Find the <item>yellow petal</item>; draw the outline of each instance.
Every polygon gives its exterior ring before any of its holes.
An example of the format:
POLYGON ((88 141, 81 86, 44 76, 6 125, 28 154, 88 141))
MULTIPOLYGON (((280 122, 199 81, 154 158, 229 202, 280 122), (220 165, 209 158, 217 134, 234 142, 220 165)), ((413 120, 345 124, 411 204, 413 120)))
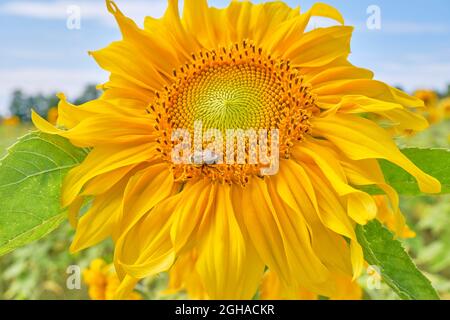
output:
MULTIPOLYGON (((266 48, 272 54, 278 54, 282 56, 294 44, 298 41, 303 34, 310 21, 311 17, 315 16, 331 18, 343 24, 344 22, 342 15, 334 8, 322 3, 315 3, 312 8, 305 13, 300 15, 295 15, 290 19, 285 19, 275 27, 274 26, 273 31, 266 35, 261 41, 261 45, 266 48)), ((298 11, 292 10, 293 13, 298 11)))
POLYGON ((334 144, 347 156, 351 159, 356 160, 375 158, 384 159, 396 164, 401 167, 412 175, 417 179, 420 188, 423 192, 430 193, 439 193, 441 190, 441 186, 438 180, 426 174, 412 163, 406 156, 401 153, 391 138, 385 131, 369 120, 348 115, 332 115, 325 118, 316 118, 313 120, 315 128, 315 134, 325 137, 334 144))
MULTIPOLYGON (((329 229, 323 224, 319 217, 318 206, 314 207, 306 189, 311 182, 304 169, 298 164, 291 160, 284 161, 279 173, 268 180, 269 188, 272 197, 278 197, 293 210, 294 217, 301 216, 296 219, 305 220, 309 228, 312 248, 321 261, 331 270, 339 270, 344 273, 351 274, 350 251, 343 237, 329 229)), ((314 199, 316 199, 314 190, 314 199)))
POLYGON ((337 274, 334 278, 337 288, 337 292, 334 296, 328 297, 332 300, 363 300, 363 291, 361 287, 357 281, 352 280, 352 278, 344 275, 337 274))
POLYGON ((156 135, 153 129, 149 124, 149 120, 144 117, 129 117, 110 115, 99 115, 86 118, 70 130, 61 130, 54 127, 49 123, 38 115, 33 110, 32 118, 37 128, 46 133, 59 135, 68 139, 75 145, 81 147, 93 147, 97 145, 114 144, 121 144, 148 143, 156 140, 156 135), (114 122, 114 126, 110 125, 114 122))
MULTIPOLYGON (((389 199, 391 207, 390 212, 392 215, 391 220, 395 222, 394 231, 401 235, 406 226, 405 220, 399 208, 399 197, 396 191, 391 186, 387 185, 380 167, 376 160, 370 159, 355 161, 346 158, 340 160, 342 163, 347 176, 353 185, 361 186, 376 185, 385 192, 389 199)), ((377 197, 373 197, 376 203, 378 208, 377 218, 380 219, 380 216, 386 213, 385 207, 381 206, 377 197)))
POLYGON ((150 161, 158 156, 156 149, 156 143, 149 143, 145 144, 139 144, 134 146, 130 145, 125 149, 121 146, 100 146, 93 149, 88 155, 82 164, 69 172, 64 181, 62 197, 62 203, 64 207, 68 206, 75 199, 87 182, 96 177, 105 173, 113 171, 119 168, 126 167, 135 164, 150 161))
POLYGON ((183 21, 188 31, 196 36, 197 41, 201 44, 202 47, 211 49, 215 47, 217 43, 212 24, 211 18, 209 14, 208 4, 206 0, 185 0, 184 2, 183 21))
POLYGON ((171 238, 177 253, 181 253, 182 250, 189 249, 190 247, 201 235, 198 234, 210 218, 211 213, 214 209, 214 201, 216 194, 215 186, 208 180, 204 179, 193 183, 187 183, 183 189, 181 201, 173 213, 174 219, 171 231, 171 238))
POLYGON ((337 101, 348 95, 358 95, 373 98, 387 102, 398 103, 405 107, 413 107, 420 106, 420 100, 412 97, 396 89, 389 86, 382 82, 370 79, 351 79, 344 79, 336 81, 332 81, 315 88, 312 90, 319 98, 319 100, 326 100, 331 98, 338 99, 337 101))
POLYGON ((133 291, 139 280, 130 276, 127 275, 121 282, 115 293, 114 298, 114 299, 118 300, 122 300, 127 299, 133 291))
MULTIPOLYGON (((179 196, 173 196, 163 201, 155 207, 117 241, 115 255, 115 264, 127 274, 133 278, 140 279, 154 275, 168 270, 173 264, 175 260, 175 253, 170 238, 170 231, 172 220, 172 213, 179 200, 179 196)), ((119 269, 117 274, 121 275, 119 269)))
POLYGON ((167 294, 172 295, 184 290, 187 292, 189 299, 200 300, 205 300, 209 298, 204 288, 202 278, 195 268, 195 265, 197 261, 197 252, 194 250, 177 257, 177 260, 170 270, 169 277, 169 284, 167 289, 162 292, 163 295, 167 294))
MULTIPOLYGON (((141 52, 123 41, 119 42, 115 42, 103 49, 96 51, 90 53, 99 65, 102 68, 120 77, 128 82, 145 90, 163 90, 164 86, 167 82, 156 69, 154 64, 143 56, 141 52)), ((110 79, 111 83, 114 83, 114 79, 110 79)))
POLYGON ((322 28, 308 32, 295 43, 286 51, 284 56, 290 60, 292 64, 298 67, 317 67, 325 65, 339 58, 348 56, 350 52, 350 41, 353 27, 335 26, 336 27, 322 28), (320 51, 316 49, 320 47, 320 51))
POLYGON ((187 31, 181 22, 179 10, 179 0, 168 0, 168 7, 164 15, 161 19, 155 19, 151 17, 145 17, 144 27, 146 31, 163 37, 170 42, 171 46, 175 48, 179 56, 179 59, 190 59, 192 52, 197 52, 200 48, 196 42, 194 35, 187 31))
POLYGON ((307 171, 312 183, 315 187, 315 191, 319 207, 319 216, 322 222, 330 229, 339 234, 351 239, 350 247, 351 251, 351 259, 353 271, 355 277, 361 273, 364 261, 362 249, 358 242, 353 226, 348 216, 345 208, 344 208, 337 195, 333 190, 327 178, 320 171, 305 163, 302 165, 309 169, 307 171))
POLYGON ((229 185, 218 185, 215 202, 215 214, 211 216, 211 220, 205 235, 200 241, 199 255, 196 268, 200 275, 208 295, 212 299, 251 299, 255 294, 264 270, 264 265, 258 257, 254 249, 251 245, 246 243, 245 239, 234 213, 233 205, 231 199, 229 185))
POLYGON ((241 193, 242 200, 238 202, 242 209, 243 220, 247 228, 248 234, 262 260, 280 276, 282 282, 288 286, 301 283, 315 292, 328 293, 333 290, 326 283, 329 274, 327 270, 315 254, 311 246, 310 232, 306 223, 300 216, 296 216, 289 207, 283 206, 279 198, 270 195, 266 182, 258 178, 253 178, 247 187, 241 193), (258 206, 253 205, 258 202, 258 206))
POLYGON ((260 289, 260 299, 263 300, 316 300, 320 297, 318 295, 312 292, 300 287, 293 290, 284 286, 275 272, 268 270, 264 276, 260 289))
POLYGON ((123 215, 119 224, 121 232, 128 232, 146 213, 152 209, 162 201, 177 192, 179 187, 176 185, 172 174, 166 164, 162 163, 153 165, 139 172, 131 178, 128 182, 123 199, 123 215))
POLYGON ((97 244, 113 234, 114 227, 118 222, 122 207, 122 198, 124 190, 124 186, 119 185, 105 195, 97 196, 93 202, 92 206, 85 215, 82 216, 77 227, 75 236, 70 249, 72 253, 75 253, 97 244))
POLYGON ((78 216, 81 208, 83 204, 85 199, 82 197, 77 197, 73 203, 69 206, 68 211, 68 218, 69 222, 73 228, 77 228, 76 227, 78 224, 78 216))
POLYGON ((310 79, 309 80, 313 88, 317 88, 334 83, 338 81, 353 79, 372 79, 374 74, 369 70, 355 67, 351 65, 349 66, 342 66, 323 68, 325 69, 321 70, 310 79))
POLYGON ((400 131, 408 130, 419 131, 423 131, 429 127, 429 123, 422 115, 411 112, 407 110, 401 110, 403 109, 397 110, 388 110, 378 113, 382 116, 391 121, 392 125, 396 127, 400 131))
MULTIPOLYGON (((269 39, 285 22, 300 16, 300 9, 293 9, 281 1, 276 2, 269 2, 253 5, 252 12, 248 22, 248 34, 247 38, 252 40, 262 45, 266 39, 269 39)), ((229 9, 228 9, 230 16, 238 17, 242 7, 242 4, 237 1, 231 3, 229 9)), ((230 20, 230 24, 231 28, 235 28, 233 26, 236 22, 236 20, 230 20)), ((231 41, 239 41, 243 39, 236 38, 231 41)), ((241 18, 241 20, 246 21, 241 18)))
POLYGON ((365 224, 370 220, 376 218, 376 206, 371 196, 350 186, 343 170, 338 160, 338 156, 330 149, 309 141, 305 141, 293 150, 292 154, 299 159, 307 157, 311 158, 323 172, 324 176, 328 178, 331 184, 338 194, 347 198, 348 211, 350 216, 357 222, 360 224, 365 224))
POLYGON ((329 18, 335 20, 340 23, 343 24, 345 23, 344 19, 340 12, 335 8, 331 6, 324 3, 315 3, 307 13, 311 15, 312 16, 316 16, 329 18))
MULTIPOLYGON (((81 194, 84 196, 94 196, 103 194, 107 192, 122 180, 125 180, 129 179, 131 175, 133 175, 134 171, 138 169, 139 164, 122 167, 117 169, 97 176, 90 180, 85 186, 81 194)), ((125 181, 122 182, 126 183, 125 181)))
MULTIPOLYGON (((134 21, 124 16, 113 1, 107 0, 107 8, 114 16, 121 30, 124 40, 128 45, 128 50, 136 49, 143 54, 152 65, 162 74, 169 79, 172 77, 172 70, 182 64, 184 62, 178 60, 175 50, 162 37, 156 36, 141 29, 136 25, 134 21)), ((120 59, 115 59, 115 63, 120 63, 120 59)), ((126 56, 122 55, 120 56, 123 58, 126 56)))

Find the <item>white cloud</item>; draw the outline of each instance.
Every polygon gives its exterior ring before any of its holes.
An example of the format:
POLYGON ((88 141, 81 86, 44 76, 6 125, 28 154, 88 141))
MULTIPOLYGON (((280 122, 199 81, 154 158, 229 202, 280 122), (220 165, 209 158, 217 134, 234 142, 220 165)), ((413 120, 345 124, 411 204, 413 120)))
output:
MULTIPOLYGON (((369 30, 365 22, 358 21, 358 22, 346 20, 345 25, 350 26, 354 26, 356 32, 369 32, 373 33, 377 32, 381 34, 396 35, 435 35, 450 34, 450 25, 444 24, 438 24, 401 21, 400 22, 382 21, 380 30, 369 30)), ((332 19, 321 17, 311 17, 309 25, 308 23, 307 31, 322 27, 328 27, 338 25, 340 24, 332 19)))
POLYGON ((450 32, 450 28, 448 25, 440 24, 421 23, 411 22, 385 22, 387 23, 382 23, 381 28, 381 32, 385 32, 391 34, 396 34, 400 35, 409 34, 424 34, 422 35, 431 34, 445 34, 450 32))
MULTIPOLYGON (((111 14, 106 9, 105 1, 101 0, 68 0, 46 1, 31 1, 21 0, 19 1, 9 1, 0 5, 0 13, 15 16, 19 16, 39 19, 60 20, 65 20, 70 16, 69 8, 72 6, 78 6, 81 11, 81 21, 85 20, 96 20, 111 25, 114 21, 111 14)), ((167 5, 166 1, 162 0, 117 0, 116 3, 122 12, 131 18, 138 22, 142 22, 146 16, 159 17, 163 15, 167 5)))
POLYGON ((366 67, 374 71, 376 79, 383 81, 391 85, 396 85, 400 86, 409 92, 422 88, 425 88, 447 92, 447 87, 450 83, 450 61, 448 58, 450 55, 450 46, 441 47, 437 50, 424 50, 420 52, 405 51, 391 56, 387 54, 380 55, 379 49, 374 52, 367 52, 363 55, 359 55, 355 62, 354 56, 349 57, 351 61, 358 66, 366 67))
POLYGON ((354 24, 348 23, 346 24, 355 26, 355 31, 362 32, 378 33, 382 34, 391 35, 396 35, 400 36, 405 35, 441 35, 450 33, 450 25, 444 24, 438 24, 417 22, 399 21, 400 22, 384 21, 382 19, 381 25, 381 29, 372 30, 368 29, 365 23, 360 22, 354 24))
POLYGON ((375 72, 376 78, 386 82, 392 85, 400 85, 406 90, 411 92, 415 90, 423 88, 428 89, 436 89, 442 91, 446 91, 447 87, 450 83, 450 62, 440 62, 437 60, 430 60, 426 63, 420 63, 416 60, 405 57, 404 62, 400 63, 398 61, 394 62, 387 62, 382 64, 375 68, 375 72))
POLYGON ((0 93, 0 114, 6 114, 7 112, 11 92, 16 89, 20 89, 29 94, 33 94, 40 93, 49 94, 53 93, 57 90, 66 94, 70 97, 77 97, 88 83, 97 84, 107 81, 108 73, 100 69, 89 69, 83 70, 63 69, 41 68, 22 68, 24 69, 4 70, 0 70, 0 88, 2 89, 0 93))

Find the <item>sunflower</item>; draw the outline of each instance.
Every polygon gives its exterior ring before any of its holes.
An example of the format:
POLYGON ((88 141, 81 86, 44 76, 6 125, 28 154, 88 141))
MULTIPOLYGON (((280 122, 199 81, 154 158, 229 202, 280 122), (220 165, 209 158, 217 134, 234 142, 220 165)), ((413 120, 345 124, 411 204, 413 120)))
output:
POLYGON ((72 105, 61 95, 57 128, 33 113, 34 124, 42 131, 68 138, 74 145, 91 149, 84 162, 68 174, 63 187, 62 202, 77 230, 71 249, 75 253, 112 236, 115 243, 115 266, 122 282, 117 292, 118 297, 126 296, 140 279, 187 265, 192 272, 174 272, 180 279, 173 280, 174 285, 190 283, 200 297, 215 299, 250 299, 255 295, 268 268, 278 278, 283 292, 290 293, 302 288, 317 295, 332 297, 338 293, 336 275, 357 278, 365 262, 353 228, 377 217, 377 202, 361 186, 376 185, 385 192, 394 216, 399 220, 399 197, 393 188, 386 184, 377 159, 385 159, 401 167, 415 177, 422 191, 433 194, 441 191, 439 182, 423 172, 401 153, 388 133, 366 115, 375 114, 386 119, 390 127, 417 131, 427 128, 427 121, 408 109, 423 106, 423 102, 374 79, 371 72, 348 63, 353 27, 345 26, 342 15, 333 7, 318 3, 304 13, 281 2, 257 4, 234 1, 225 9, 210 8, 205 0, 185 0, 182 18, 177 0, 169 0, 166 13, 161 19, 146 18, 143 30, 123 14, 113 1, 107 1, 107 8, 115 16, 124 39, 91 54, 102 68, 110 72, 110 80, 100 87, 105 91, 100 98, 79 106, 72 105), (313 15, 334 19, 337 25, 308 31, 307 26, 313 15), (93 200, 89 211, 78 220, 79 209, 88 200, 93 200), (247 132, 257 132, 260 159, 255 162, 255 137, 247 132), (220 151, 232 148, 225 162, 220 160, 220 151), (212 151, 203 146, 215 145, 212 151))
POLYGON ((426 89, 419 89, 421 90, 417 90, 414 92, 414 96, 418 98, 423 101, 424 101, 424 104, 427 109, 434 108, 437 104, 439 99, 437 94, 435 91, 426 89))
MULTIPOLYGON (((114 266, 106 263, 103 259, 95 259, 90 264, 89 268, 83 269, 83 277, 84 281, 88 286, 88 291, 89 297, 93 300, 114 300, 116 291, 120 284, 120 280, 114 270, 114 266)), ((141 300, 142 296, 136 292, 130 292, 126 298, 128 300, 141 300)))
POLYGON ((423 90, 417 90, 414 94, 415 96, 424 102, 425 107, 424 114, 426 118, 430 124, 436 124, 443 120, 444 115, 441 108, 439 108, 439 99, 438 95, 435 91, 422 89, 423 90))
POLYGON ((450 97, 449 97, 442 99, 439 103, 439 109, 442 114, 443 119, 449 119, 450 117, 450 97))
POLYGON ((19 125, 21 121, 19 117, 17 116, 12 116, 5 118, 1 121, 0 125, 1 124, 5 126, 9 126, 14 127, 19 125))

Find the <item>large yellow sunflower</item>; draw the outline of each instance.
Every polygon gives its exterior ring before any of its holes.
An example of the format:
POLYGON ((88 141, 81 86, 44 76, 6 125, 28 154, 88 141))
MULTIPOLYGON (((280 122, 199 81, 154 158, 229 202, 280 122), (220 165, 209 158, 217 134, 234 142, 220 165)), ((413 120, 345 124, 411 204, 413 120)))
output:
POLYGON ((72 223, 78 228, 71 250, 75 252, 94 245, 111 236, 115 242, 115 266, 122 282, 117 297, 126 296, 140 279, 187 264, 192 272, 176 272, 180 284, 194 281, 199 296, 215 299, 251 299, 260 285, 267 268, 278 278, 283 296, 297 295, 300 288, 319 295, 333 297, 338 293, 336 275, 355 277, 360 273, 364 262, 361 248, 356 239, 354 227, 377 217, 377 202, 371 195, 359 190, 358 186, 377 185, 385 192, 399 231, 404 230, 397 193, 385 181, 377 159, 385 159, 400 166, 416 178, 422 191, 430 193, 440 192, 440 183, 419 169, 398 150, 390 135, 367 115, 374 114, 400 130, 421 130, 427 127, 427 121, 407 108, 424 106, 420 100, 373 79, 373 73, 348 63, 352 27, 346 26, 340 12, 320 2, 304 13, 281 2, 258 4, 234 1, 225 9, 210 8, 205 0, 185 0, 182 18, 177 0, 169 0, 167 11, 161 19, 146 18, 144 30, 122 14, 113 1, 107 1, 107 8, 116 18, 123 36, 122 40, 92 54, 100 66, 111 73, 101 98, 79 106, 70 105, 61 94, 57 128, 33 114, 34 123, 41 131, 66 137, 76 146, 92 148, 85 161, 69 173, 64 184, 62 202, 69 210, 72 223), (205 139, 199 138, 202 145, 213 140, 223 150, 226 143, 216 138, 234 128, 238 133, 230 145, 236 145, 245 140, 243 161, 220 163, 214 153, 206 154, 193 149, 185 135, 174 141, 174 134, 183 129, 189 133, 205 133, 205 139), (272 161, 254 161, 251 138, 241 134, 252 130, 271 131, 266 141, 274 147, 269 152, 260 145, 259 155, 264 154, 272 161), (340 25, 307 31, 308 23, 313 15, 334 19, 340 25), (189 156, 174 157, 174 150, 184 142, 194 152, 189 156), (78 220, 79 209, 87 199, 93 199, 90 210, 78 220), (273 159, 275 149, 279 150, 280 159, 273 159))

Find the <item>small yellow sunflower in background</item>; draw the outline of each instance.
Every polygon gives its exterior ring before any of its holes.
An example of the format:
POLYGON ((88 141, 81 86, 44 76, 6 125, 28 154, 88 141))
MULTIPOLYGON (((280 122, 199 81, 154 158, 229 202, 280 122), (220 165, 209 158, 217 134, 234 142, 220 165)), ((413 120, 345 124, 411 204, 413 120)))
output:
POLYGON ((442 113, 444 118, 447 119, 449 119, 450 117, 450 97, 449 97, 442 99, 439 103, 439 107, 438 107, 442 113))
POLYGON ((4 120, 0 119, 0 123, 5 126, 13 126, 11 127, 17 126, 19 125, 21 121, 19 117, 17 116, 11 116, 9 117, 2 119, 4 120))
POLYGON ((417 90, 416 90, 413 95, 423 101, 426 108, 433 108, 437 105, 439 98, 436 92, 432 90, 423 89, 417 90))
MULTIPOLYGON (((355 224, 365 224, 378 216, 377 199, 357 188, 366 185, 376 185, 384 191, 398 229, 402 231, 404 222, 399 211, 399 197, 393 188, 386 184, 377 159, 385 159, 400 166, 416 178, 422 191, 433 194, 441 191, 439 182, 423 172, 401 153, 386 130, 365 116, 372 113, 387 120, 391 128, 418 131, 428 128, 427 120, 408 109, 422 106, 424 102, 374 79, 371 71, 353 66, 348 61, 353 27, 345 26, 342 15, 333 7, 318 3, 305 13, 279 2, 258 4, 234 1, 225 9, 210 8, 205 0, 185 0, 182 18, 179 12, 177 0, 169 0, 167 11, 161 19, 146 18, 143 30, 122 14, 113 1, 107 1, 107 8, 116 18, 123 36, 122 40, 92 54, 100 66, 111 73, 109 81, 103 85, 104 93, 100 98, 77 107, 68 103, 62 94, 57 128, 33 113, 34 124, 42 131, 66 137, 76 146, 92 148, 85 161, 70 172, 64 183, 62 200, 77 230, 71 250, 76 253, 111 236, 115 242, 115 265, 121 282, 116 297, 126 297, 139 280, 166 271, 172 272, 171 289, 188 288, 194 297, 216 299, 250 299, 255 296, 268 269, 278 282, 280 295, 289 297, 303 291, 326 297, 338 296, 342 277, 353 279, 360 274, 365 261, 354 231, 355 224), (172 139, 181 129, 190 134, 214 132, 214 141, 223 152, 229 144, 215 138, 233 129, 239 132, 271 130, 267 142, 277 142, 267 155, 272 157, 274 148, 279 150, 277 170, 269 170, 267 161, 255 162, 247 137, 242 161, 220 163, 215 153, 204 154, 190 146, 191 155, 179 162, 173 151, 181 144, 191 145, 188 136, 172 139), (305 31, 313 15, 335 19, 339 25, 305 31), (90 210, 78 220, 78 213, 85 200, 94 198, 90 210)), ((212 141, 200 139, 201 146, 212 141)))
POLYGON ((413 95, 418 98, 424 102, 425 107, 424 114, 430 124, 434 124, 438 123, 443 119, 443 115, 442 111, 439 107, 439 96, 435 91, 431 90, 426 90, 417 90, 413 95))
MULTIPOLYGON (((106 263, 103 259, 96 259, 91 262, 89 268, 83 270, 83 277, 84 281, 88 286, 88 291, 89 297, 93 300, 114 300, 116 291, 120 284, 120 280, 114 270, 114 266, 106 263)), ((141 300, 142 298, 140 294, 136 292, 131 292, 123 299, 132 300, 141 300)))

